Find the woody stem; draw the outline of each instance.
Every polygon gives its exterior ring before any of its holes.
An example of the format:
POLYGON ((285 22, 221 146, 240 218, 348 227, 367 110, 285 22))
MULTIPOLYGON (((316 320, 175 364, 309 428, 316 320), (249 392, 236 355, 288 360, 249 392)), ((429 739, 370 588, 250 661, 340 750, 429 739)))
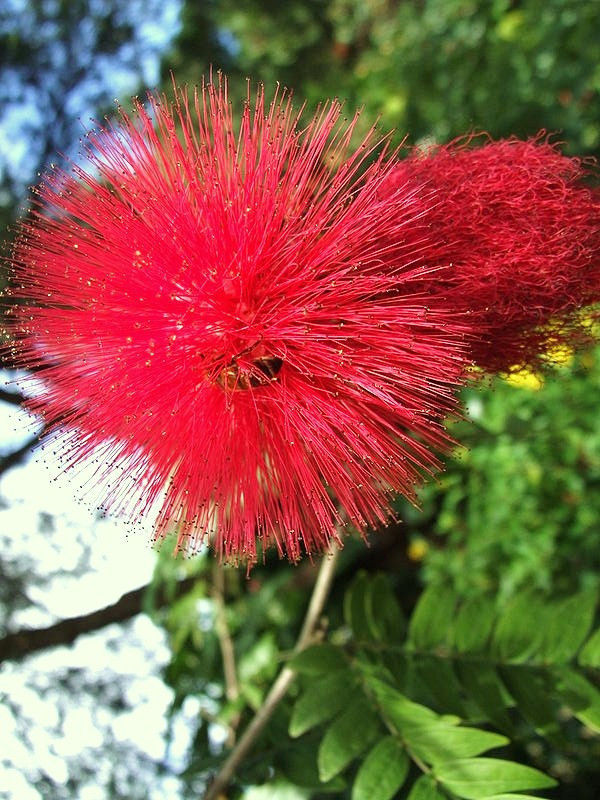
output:
MULTIPOLYGON (((277 706, 285 695, 295 675, 295 671, 286 665, 280 672, 260 707, 217 774, 205 795, 204 800, 217 800, 227 787, 239 766, 247 756, 257 738, 273 714, 277 706)), ((330 551, 323 557, 312 593, 305 619, 294 649, 294 653, 302 652, 313 640, 315 631, 331 588, 340 550, 333 544, 330 551)))

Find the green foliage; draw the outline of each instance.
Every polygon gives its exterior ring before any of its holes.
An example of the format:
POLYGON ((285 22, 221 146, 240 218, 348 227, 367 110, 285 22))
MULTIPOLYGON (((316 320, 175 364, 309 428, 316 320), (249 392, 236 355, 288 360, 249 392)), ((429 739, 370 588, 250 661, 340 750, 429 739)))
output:
MULTIPOLYGON (((561 133, 573 153, 597 152, 600 147, 600 118, 597 99, 600 88, 600 42, 596 34, 600 23, 600 5, 576 0, 495 0, 486 4, 475 0, 412 0, 400 3, 389 0, 296 0, 282 4, 274 0, 223 0, 203 5, 203 18, 197 28, 202 43, 211 25, 229 39, 229 53, 223 52, 216 62, 243 77, 249 75, 272 86, 277 81, 294 88, 299 96, 315 103, 330 95, 345 98, 351 108, 365 106, 364 128, 380 115, 385 129, 396 128, 401 136, 408 132, 413 142, 430 136, 441 142, 474 128, 488 130, 493 136, 532 135, 542 128, 561 133)), ((198 80, 206 62, 198 64, 198 46, 186 26, 173 56, 175 64, 197 64, 196 75, 185 69, 185 77, 198 80)), ((199 5, 188 0, 185 14, 190 15, 199 5)))
MULTIPOLYGON (((483 755, 502 748, 502 754, 530 728, 554 742, 566 744, 565 723, 577 718, 591 736, 600 731, 600 692, 594 683, 600 681, 600 671, 580 671, 576 655, 589 667, 590 644, 594 647, 599 633, 591 631, 597 602, 596 592, 585 591, 560 599, 526 590, 506 604, 485 596, 479 605, 446 588, 428 587, 415 608, 406 634, 384 636, 365 625, 370 594, 385 578, 358 573, 344 599, 347 631, 343 644, 333 645, 341 631, 332 631, 329 641, 312 647, 289 662, 299 672, 302 688, 291 713, 290 732, 294 737, 310 729, 320 731, 316 756, 322 780, 343 774, 348 783, 351 798, 462 798, 467 799, 529 797, 524 792, 552 787, 557 782, 534 766, 508 758, 483 755), (438 703, 435 675, 450 684, 464 711, 459 715, 449 715, 447 702, 438 703), (439 624, 441 607, 445 608, 445 626, 439 624), (474 620, 472 635, 467 635, 469 618, 474 620), (336 687, 344 702, 335 703, 336 687), (351 766, 362 757, 358 771, 351 766), (489 729, 499 726, 503 735, 489 729)), ((384 616, 401 617, 391 591, 385 601, 396 608, 384 616)))
MULTIPOLYGON (((350 637, 336 647, 330 641, 310 648, 290 662, 300 675, 302 687, 291 714, 290 733, 295 736, 310 728, 322 731, 316 755, 322 780, 343 773, 350 785, 352 800, 369 796, 423 798, 475 798, 528 797, 522 792, 552 787, 556 782, 537 768, 509 759, 484 755, 520 738, 524 725, 560 741, 564 719, 577 718, 592 734, 599 729, 600 693, 594 684, 600 673, 581 674, 575 667, 577 652, 586 653, 585 639, 593 643, 598 635, 590 632, 597 599, 594 592, 582 592, 559 600, 526 590, 506 605, 486 596, 480 606, 445 588, 428 587, 415 608, 406 636, 398 630, 383 637, 365 625, 371 590, 385 578, 358 573, 344 600, 350 637), (450 682, 465 711, 460 715, 447 715, 447 704, 438 706, 432 679, 436 676, 450 682), (331 698, 336 684, 346 698, 339 706, 331 698), (445 613, 446 626, 438 625, 440 606, 452 610, 445 613), (311 709, 309 723, 298 727, 298 719, 306 719, 307 709, 311 709), (475 634, 465 635, 472 615, 475 634), (415 781, 415 766, 427 776, 415 781), (497 734, 489 727, 502 727, 508 735, 497 734), (350 767, 362 755, 358 772, 350 767), (566 624, 570 613, 573 626, 566 624)), ((391 592, 387 602, 397 604, 391 592)), ((331 641, 340 634, 332 631, 331 641)))
POLYGON ((360 767, 353 785, 352 794, 352 800, 391 800, 403 785, 407 776, 409 768, 409 760, 404 748, 395 736, 389 735, 380 739, 370 751, 360 767))
MULTIPOLYGON (((293 656, 287 663, 297 672, 297 694, 291 702, 285 703, 255 746, 255 757, 240 769, 237 797, 252 797, 259 789, 291 792, 290 797, 312 798, 331 796, 353 800, 527 800, 530 792, 553 787, 557 782, 546 771, 561 771, 539 748, 526 753, 521 746, 535 737, 547 747, 569 751, 573 725, 586 732, 600 753, 600 669, 592 668, 600 630, 593 630, 598 598, 589 589, 559 598, 526 588, 507 602, 498 597, 466 598, 447 587, 430 586, 421 596, 407 625, 389 581, 383 574, 359 571, 337 604, 344 614, 336 614, 326 639, 293 656), (394 623, 386 626, 368 624, 374 597, 379 598, 381 617, 394 623)), ((272 656, 270 672, 255 645, 270 638, 255 634, 244 648, 238 647, 239 664, 255 665, 239 669, 243 700, 234 707, 244 718, 250 706, 257 707, 277 665, 272 656)), ((231 704, 215 695, 213 718, 228 726, 233 718, 231 704)), ((243 595, 234 581, 229 588, 233 595, 230 618, 238 645, 242 643, 235 625, 243 595)), ((191 762, 189 775, 206 774, 219 759, 204 758, 191 762)), ((268 653, 282 652, 280 632, 264 621, 257 628, 272 630, 268 653)), ((214 629, 207 627, 202 646, 207 648, 214 629)), ((197 587, 188 596, 198 598, 197 587)))
POLYGON ((486 384, 482 381, 465 391, 464 398, 470 419, 455 424, 452 431, 462 446, 447 462, 447 470, 438 484, 429 484, 422 493, 423 513, 401 502, 398 513, 412 525, 425 532, 428 549, 423 562, 425 583, 454 586, 462 595, 478 596, 489 591, 498 592, 507 600, 516 590, 527 586, 570 594, 577 589, 595 589, 600 571, 600 432, 600 417, 597 406, 597 388, 600 384, 600 349, 590 350, 563 367, 548 374, 540 391, 516 387, 499 378, 486 384))

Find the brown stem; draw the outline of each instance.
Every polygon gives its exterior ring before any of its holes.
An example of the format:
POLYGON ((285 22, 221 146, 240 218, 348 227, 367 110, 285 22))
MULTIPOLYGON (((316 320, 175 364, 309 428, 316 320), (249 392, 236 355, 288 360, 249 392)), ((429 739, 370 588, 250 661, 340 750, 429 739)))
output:
MULTIPOLYGON (((239 697, 239 687, 236 668, 234 647, 227 621, 225 602, 225 567, 215 558, 213 569, 212 596, 215 609, 215 627, 221 651, 225 682, 225 692, 227 700, 234 701, 239 697)), ((239 714, 231 720, 227 745, 231 747, 235 744, 235 732, 239 719, 239 714)))
MULTIPOLYGON (((55 646, 72 644, 81 635, 96 631, 110 624, 123 622, 142 612, 144 599, 149 587, 146 585, 122 595, 114 604, 85 615, 64 619, 48 627, 40 629, 23 629, 0 638, 0 663, 8 659, 19 660, 32 653, 55 646)), ((177 584, 175 595, 177 597, 191 590, 197 579, 193 577, 184 579, 177 584)), ((162 590, 154 599, 154 606, 160 607, 173 600, 162 590)))
MULTIPOLYGON (((243 761, 286 693, 295 675, 295 671, 286 665, 279 674, 260 707, 211 784, 203 800, 217 800, 227 788, 239 766, 243 761)), ((323 557, 315 583, 304 622, 294 649, 295 653, 302 651, 311 643, 332 585, 339 553, 337 546, 332 544, 331 551, 323 557)))

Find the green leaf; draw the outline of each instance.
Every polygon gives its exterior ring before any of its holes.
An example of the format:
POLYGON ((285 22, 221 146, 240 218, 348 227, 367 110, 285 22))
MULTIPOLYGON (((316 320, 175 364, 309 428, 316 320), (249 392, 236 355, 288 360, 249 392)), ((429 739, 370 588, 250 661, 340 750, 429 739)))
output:
POLYGON ((439 719, 439 715, 430 709, 410 700, 382 681, 368 675, 365 679, 368 686, 374 694, 382 712, 386 719, 394 725, 396 729, 402 732, 411 727, 431 725, 439 719))
POLYGON ((385 641, 400 642, 403 638, 405 630, 405 623, 402 612, 386 576, 380 573, 370 579, 365 598, 365 609, 367 622, 373 638, 379 641, 385 641))
POLYGON ((595 732, 600 734, 600 691, 585 678, 569 669, 563 669, 558 675, 557 686, 563 700, 571 709, 574 715, 587 727, 595 732))
POLYGON ((501 668, 501 673, 505 686, 515 701, 515 705, 524 718, 530 721, 537 731, 546 736, 550 735, 558 730, 558 702, 557 693, 552 676, 546 671, 542 671, 531 668, 514 666, 501 668))
POLYGON ((590 638, 580 652, 578 659, 579 664, 585 667, 600 668, 600 627, 590 638))
POLYGON ((423 774, 413 785, 407 800, 447 800, 447 797, 439 791, 434 781, 429 777, 423 774))
POLYGON ((543 639, 540 649, 540 655, 543 661, 551 664, 564 663, 573 658, 589 634, 593 624, 595 610, 597 603, 597 590, 593 589, 578 593, 561 601, 552 604, 552 613, 545 627, 543 639))
POLYGON ((352 702, 356 689, 352 674, 349 670, 341 670, 330 674, 317 682, 310 684, 295 703, 290 722, 289 730, 290 736, 295 737, 299 736, 313 727, 327 721, 352 702))
POLYGON ((519 663, 531 659, 538 651, 543 639, 546 626, 551 615, 551 608, 538 594, 528 591, 518 595, 510 602, 498 621, 493 636, 491 650, 492 654, 501 661, 519 663))
POLYGON ((434 771, 435 777, 451 791, 468 800, 479 800, 487 795, 529 789, 540 789, 555 786, 556 781, 536 769, 510 761, 490 758, 466 758, 453 761, 437 766, 434 771))
POLYGON ((490 637, 497 613, 494 601, 487 597, 478 597, 465 601, 459 610, 454 624, 453 639, 453 645, 458 653, 477 653, 485 651, 487 643, 490 637))
POLYGON ((502 731, 512 731, 512 723, 506 711, 506 707, 510 701, 509 697, 504 697, 506 692, 495 669, 489 665, 464 662, 456 665, 458 675, 469 696, 476 704, 489 721, 502 731))
POLYGON ((367 593, 369 590, 369 578, 365 572, 359 572, 346 593, 344 599, 344 617, 347 624, 352 630, 355 638, 359 641, 368 641, 372 639, 372 634, 366 609, 367 601, 367 593))
POLYGON ((521 793, 517 794, 510 793, 508 794, 504 793, 502 794, 498 794, 481 798, 481 800, 540 800, 539 796, 526 795, 521 793))
POLYGON ((412 615, 409 625, 408 642, 417 650, 426 652, 434 650, 441 645, 447 644, 453 625, 455 615, 456 597, 453 591, 449 588, 438 586, 430 586, 422 594, 412 615))
POLYGON ((387 736, 379 741, 367 755, 359 770, 353 786, 352 795, 352 800, 391 800, 404 783, 409 769, 409 759, 404 749, 395 737, 387 736))
POLYGON ((279 756, 283 759, 277 765, 283 772, 290 782, 298 786, 316 791, 320 794, 330 793, 339 795, 345 790, 347 783, 341 775, 324 784, 320 780, 317 765, 317 753, 321 738, 320 731, 307 735, 294 743, 292 747, 285 748, 279 756))
POLYGON ((413 663, 416 675, 425 685, 431 695, 432 704, 446 713, 458 715, 461 719, 467 715, 461 697, 461 688, 454 672, 453 666, 448 660, 433 656, 415 656, 413 663))
POLYGON ((341 649, 330 644, 325 643, 309 647, 299 653, 292 658, 289 663, 290 667, 300 673, 311 675, 317 675, 342 670, 348 665, 341 649))
POLYGON ((278 661, 279 651, 274 632, 268 630, 260 637, 244 655, 240 658, 238 667, 239 679, 241 683, 250 683, 260 678, 271 678, 278 668, 278 661))
POLYGON ((339 774, 348 764, 362 753, 374 739, 379 729, 379 721, 366 700, 354 699, 348 710, 339 717, 333 721, 327 730, 320 745, 318 755, 318 765, 319 773, 321 781, 327 781, 339 774))
POLYGON ((433 725, 405 729, 403 735, 410 749, 426 762, 432 764, 444 763, 455 759, 475 756, 494 748, 504 746, 510 742, 507 738, 498 734, 485 731, 474 728, 455 726, 439 720, 433 725))

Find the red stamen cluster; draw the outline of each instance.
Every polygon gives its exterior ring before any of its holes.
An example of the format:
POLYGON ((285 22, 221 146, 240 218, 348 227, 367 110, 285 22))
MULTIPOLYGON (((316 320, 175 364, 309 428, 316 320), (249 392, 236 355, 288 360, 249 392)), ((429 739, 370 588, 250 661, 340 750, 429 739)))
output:
POLYGON ((148 111, 136 104, 134 115, 88 136, 84 165, 50 173, 40 189, 38 206, 23 227, 13 258, 19 299, 13 322, 19 364, 40 370, 44 389, 33 405, 61 432, 66 466, 97 459, 96 481, 104 487, 105 505, 137 517, 159 504, 157 535, 177 531, 180 547, 193 549, 209 536, 223 556, 255 560, 257 542, 274 543, 292 559, 322 548, 348 523, 362 530, 387 520, 391 498, 399 492, 411 497, 422 474, 438 466, 430 450, 448 443, 440 420, 453 406, 452 389, 462 374, 461 329, 453 314, 437 308, 417 292, 427 273, 423 263, 440 261, 417 223, 429 206, 414 190, 403 187, 382 196, 395 162, 375 153, 372 132, 356 151, 348 146, 355 122, 341 123, 338 103, 326 104, 303 128, 287 96, 280 96, 266 109, 262 89, 235 125, 224 84, 204 86, 192 99, 178 91, 174 108, 163 98, 151 97, 148 111))
POLYGON ((540 136, 525 142, 515 138, 494 142, 481 137, 465 137, 450 144, 425 151, 416 150, 398 165, 389 185, 416 188, 431 199, 431 206, 423 220, 427 235, 437 244, 431 251, 440 260, 423 287, 431 295, 443 297, 447 305, 465 316, 470 328, 471 354, 476 363, 490 372, 503 371, 515 366, 538 366, 549 346, 565 343, 572 344, 585 334, 579 324, 581 307, 600 301, 600 194, 584 183, 589 171, 581 160, 563 156, 555 145, 540 136))

